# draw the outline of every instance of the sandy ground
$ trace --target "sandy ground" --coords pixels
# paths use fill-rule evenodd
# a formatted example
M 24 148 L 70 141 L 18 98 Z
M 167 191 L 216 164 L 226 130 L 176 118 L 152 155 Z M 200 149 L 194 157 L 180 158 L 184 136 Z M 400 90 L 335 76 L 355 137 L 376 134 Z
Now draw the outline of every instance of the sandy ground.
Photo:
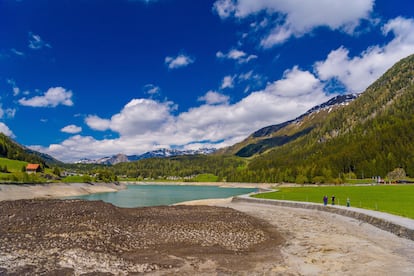
M 31 185 L 25 184 L 16 185 L 0 184 L 0 201 L 9 200 L 29 199 L 38 198 L 59 198 L 67 196 L 76 196 L 86 194 L 109 192 L 114 192 L 125 188 L 125 184 L 118 185 L 110 183 L 97 183 L 93 184 L 83 183 L 72 183 L 68 184 L 64 183 L 53 183 L 49 184 L 35 184 Z
M 414 241 L 400 238 L 395 235 L 377 228 L 371 225 L 354 219 L 333 214 L 328 212 L 241 202 L 234 203 L 229 199 L 221 200 L 194 201 L 185 204 L 203 205 L 204 204 L 229 207 L 257 218 L 263 219 L 273 225 L 287 242 L 283 245 L 281 250 L 284 260 L 284 264 L 274 263 L 274 267 L 267 267 L 266 271 L 270 273 L 275 272 L 281 272 L 294 275 L 414 275 Z

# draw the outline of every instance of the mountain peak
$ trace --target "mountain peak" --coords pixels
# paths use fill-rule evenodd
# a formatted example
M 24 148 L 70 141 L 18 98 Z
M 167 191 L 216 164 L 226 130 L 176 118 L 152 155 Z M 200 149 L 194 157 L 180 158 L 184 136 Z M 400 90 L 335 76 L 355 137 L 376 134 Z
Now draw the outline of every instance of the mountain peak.
M 187 155 L 206 154 L 211 154 L 217 150 L 213 148 L 202 148 L 195 150 L 183 150 L 162 148 L 152 151 L 150 151 L 140 155 L 127 155 L 119 153 L 113 156 L 104 157 L 99 159 L 94 160 L 88 159 L 82 159 L 74 163 L 89 164 L 95 164 L 114 165 L 119 163 L 136 161 L 138 160 L 152 158 L 163 158 L 175 156 Z

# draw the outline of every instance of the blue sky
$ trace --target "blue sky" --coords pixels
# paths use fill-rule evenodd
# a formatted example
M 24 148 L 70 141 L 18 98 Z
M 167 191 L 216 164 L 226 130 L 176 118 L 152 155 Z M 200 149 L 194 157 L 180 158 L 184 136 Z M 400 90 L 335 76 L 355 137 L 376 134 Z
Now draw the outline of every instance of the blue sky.
M 318 104 L 338 94 L 361 92 L 398 60 L 414 53 L 414 11 L 412 1 L 362 0 L 318 0 L 308 1 L 276 0 L 145 0 L 94 0 L 28 1 L 0 0 L 0 131 L 26 146 L 51 155 L 63 161 L 70 162 L 85 158 L 98 158 L 119 153 L 138 154 L 160 148 L 196 149 L 202 147 L 225 147 L 240 141 L 259 128 L 292 119 Z

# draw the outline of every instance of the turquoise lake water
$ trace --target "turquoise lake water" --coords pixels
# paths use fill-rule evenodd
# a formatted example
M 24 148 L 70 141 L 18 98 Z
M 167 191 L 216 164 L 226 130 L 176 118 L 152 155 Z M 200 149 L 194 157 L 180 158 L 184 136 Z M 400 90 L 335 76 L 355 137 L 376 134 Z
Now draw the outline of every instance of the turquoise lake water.
M 218 198 L 226 198 L 237 195 L 246 194 L 257 191 L 257 188 L 232 188 L 213 186 L 172 185 L 128 185 L 126 190 L 122 190 L 117 192 L 103 193 L 71 197 L 71 199 L 96 200 L 101 200 L 112 204 L 116 206 L 128 208 L 149 206 L 168 205 L 181 202 L 201 199 Z

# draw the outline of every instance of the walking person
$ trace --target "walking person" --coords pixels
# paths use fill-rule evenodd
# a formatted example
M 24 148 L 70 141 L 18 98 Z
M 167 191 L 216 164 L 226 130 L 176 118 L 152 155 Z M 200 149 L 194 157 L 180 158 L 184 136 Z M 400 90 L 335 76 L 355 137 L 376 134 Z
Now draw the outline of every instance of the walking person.
M 335 205 L 335 195 L 332 195 L 331 200 L 331 204 L 334 205 Z
M 328 202 L 328 198 L 326 194 L 323 198 L 324 207 L 325 206 L 326 206 Z
M 348 196 L 346 203 L 346 206 L 349 207 L 350 207 L 350 200 Z

